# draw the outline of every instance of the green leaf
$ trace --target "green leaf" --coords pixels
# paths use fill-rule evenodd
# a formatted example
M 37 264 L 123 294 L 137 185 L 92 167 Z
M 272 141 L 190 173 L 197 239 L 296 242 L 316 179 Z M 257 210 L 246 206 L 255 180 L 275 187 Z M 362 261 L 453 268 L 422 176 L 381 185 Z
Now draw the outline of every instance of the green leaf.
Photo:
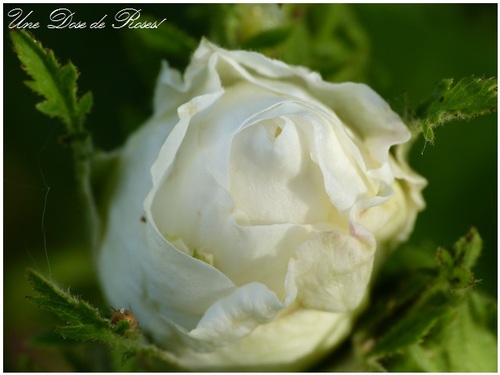
M 263 31 L 247 40 L 242 47 L 244 49 L 260 49 L 273 47 L 285 41 L 290 35 L 292 31 L 292 27 L 285 26 Z
M 438 83 L 433 93 L 422 103 L 415 109 L 414 116 L 416 122 L 420 124 L 424 136 L 427 142 L 434 142 L 434 128 L 447 122 L 457 119 L 463 120 L 490 113 L 497 110 L 497 80 L 494 78 L 478 78 L 473 76 L 464 78 L 455 83 L 453 79 L 444 79 Z
M 282 7 L 288 18 L 293 30 L 291 34 L 275 53 L 287 63 L 306 66 L 315 71 L 320 72 L 324 79 L 332 81 L 365 81 L 367 68 L 369 60 L 369 39 L 361 24 L 357 19 L 355 13 L 345 4 L 326 5 L 294 4 L 286 4 Z
M 491 331 L 474 316 L 473 310 L 478 308 L 481 309 L 488 301 L 483 299 L 481 295 L 476 294 L 474 298 L 469 298 L 457 308 L 456 314 L 454 319 L 449 326 L 445 327 L 442 337 L 440 347 L 444 349 L 443 354 L 447 361 L 448 365 L 447 371 L 454 372 L 497 372 L 497 339 L 495 334 Z
M 80 98 L 77 97 L 77 83 L 78 73 L 76 67 L 70 63 L 60 66 L 51 50 L 45 48 L 26 31 L 12 30 L 10 34 L 14 49 L 24 69 L 33 79 L 25 83 L 36 93 L 44 97 L 44 100 L 36 105 L 37 109 L 48 116 L 60 119 L 66 127 L 67 133 L 64 138 L 72 149 L 74 158 L 76 178 L 79 184 L 79 193 L 81 194 L 85 221 L 82 230 L 86 237 L 88 246 L 95 246 L 99 222 L 90 187 L 90 160 L 94 153 L 91 137 L 84 127 L 85 117 L 91 110 L 93 102 L 92 93 L 89 91 Z
M 469 269 L 462 267 L 456 267 L 453 271 L 449 280 L 452 289 L 463 289 L 473 285 L 475 282 L 473 273 Z
M 432 127 L 430 123 L 423 121 L 421 127 L 422 125 L 422 129 L 423 135 L 425 140 L 429 142 L 434 142 L 435 136 L 435 134 Z
M 468 234 L 460 238 L 450 249 L 438 248 L 437 255 L 438 262 L 441 267 L 441 272 L 448 281 L 453 289 L 461 289 L 469 287 L 475 283 L 474 275 L 471 270 L 480 255 L 482 248 L 482 240 L 479 234 L 475 228 L 471 228 Z
M 467 235 L 461 238 L 454 244 L 453 248 L 454 252 L 459 264 L 464 267 L 468 268 L 472 268 L 475 264 L 480 255 L 482 247 L 482 240 L 478 232 L 475 228 L 472 228 Z
M 399 370 L 411 368 L 415 371 L 444 372 L 497 372 L 497 349 L 496 328 L 489 327 L 485 320 L 477 314 L 477 310 L 486 311 L 493 315 L 492 319 L 496 321 L 496 306 L 494 302 L 480 293 L 471 293 L 466 300 L 456 306 L 446 324 L 440 326 L 424 345 L 413 345 L 408 352 L 408 356 L 399 362 Z
M 122 320 L 113 325 L 109 319 L 103 317 L 97 309 L 81 299 L 75 297 L 60 287 L 54 282 L 36 271 L 28 269 L 28 279 L 37 295 L 27 298 L 41 308 L 55 314 L 63 323 L 56 327 L 55 331 L 67 340 L 76 341 L 96 341 L 104 343 L 122 351 L 131 357 L 141 355 L 152 360 L 161 362 L 163 366 L 173 369 L 181 368 L 173 355 L 147 342 L 138 329 L 133 329 L 128 321 Z M 43 339 L 40 342 L 48 341 L 54 344 L 54 337 L 50 335 Z
M 348 80 L 363 81 L 369 61 L 369 39 L 353 11 L 344 4 L 322 4 L 318 5 L 304 4 L 224 4 L 214 9 L 218 12 L 211 31 L 208 35 L 209 39 L 226 48 L 233 49 L 251 49 L 293 65 L 302 65 L 321 73 L 326 80 L 337 81 L 344 81 Z
M 247 4 L 218 4 L 210 9 L 212 15 L 210 29 L 211 29 L 206 36 L 213 42 L 225 48 L 232 49 L 261 49 L 274 46 L 286 39 L 290 31 L 290 26 L 285 18 L 281 7 L 277 4 L 259 4 L 255 3 Z
M 389 274 L 382 275 L 372 298 L 376 302 L 367 315 L 360 323 L 360 327 L 354 341 L 356 352 L 368 369 L 403 372 L 430 371 L 436 372 L 465 371 L 496 371 L 497 350 L 496 335 L 496 303 L 473 288 L 476 282 L 471 269 L 480 255 L 482 247 L 482 239 L 474 228 L 449 248 L 439 247 L 436 253 L 434 265 L 430 267 L 426 262 L 420 262 L 421 268 L 416 268 L 410 263 L 404 260 L 412 255 L 393 255 L 394 260 L 389 259 L 388 264 L 396 264 L 400 267 L 388 267 Z
M 396 353 L 405 349 L 411 345 L 420 343 L 422 339 L 433 326 L 439 318 L 441 318 L 447 311 L 443 303 L 435 305 L 431 301 L 415 309 L 406 315 L 392 327 L 387 334 L 382 337 L 376 344 L 371 351 L 370 356 L 377 357 L 390 355 Z
M 161 52 L 168 56 L 173 58 L 188 59 L 198 44 L 198 41 L 178 28 L 171 24 L 163 22 L 160 27 L 153 29 L 135 29 L 135 33 L 140 36 L 144 44 L 150 48 Z M 140 18 L 147 22 L 158 22 L 158 19 L 147 15 L 145 15 Z
M 82 119 L 82 122 L 86 115 L 90 113 L 93 105 L 93 97 L 91 91 L 87 92 L 82 96 L 78 102 L 78 117 Z
M 92 337 L 97 340 L 105 339 L 109 332 L 110 323 L 100 315 L 99 311 L 91 306 L 86 302 L 80 299 L 73 297 L 70 293 L 65 291 L 56 284 L 34 270 L 28 270 L 28 278 L 37 296 L 27 297 L 30 301 L 36 304 L 41 308 L 52 312 L 68 325 L 59 329 L 73 331 L 73 335 L 68 335 L 68 337 L 78 339 L 81 337 Z
M 455 265 L 455 260 L 450 252 L 446 248 L 440 247 L 439 247 L 437 251 L 437 259 L 439 264 L 442 268 L 444 273 L 451 273 Z
M 26 82 L 27 86 L 46 99 L 36 105 L 37 109 L 48 116 L 59 118 L 66 126 L 69 133 L 79 133 L 83 131 L 83 124 L 85 116 L 90 112 L 92 105 L 92 95 L 89 91 L 80 99 L 76 97 L 78 72 L 73 64 L 69 63 L 63 66 L 59 65 L 52 51 L 43 48 L 43 46 L 24 30 L 10 32 L 11 39 L 16 53 L 22 64 L 25 71 L 31 76 L 33 80 Z

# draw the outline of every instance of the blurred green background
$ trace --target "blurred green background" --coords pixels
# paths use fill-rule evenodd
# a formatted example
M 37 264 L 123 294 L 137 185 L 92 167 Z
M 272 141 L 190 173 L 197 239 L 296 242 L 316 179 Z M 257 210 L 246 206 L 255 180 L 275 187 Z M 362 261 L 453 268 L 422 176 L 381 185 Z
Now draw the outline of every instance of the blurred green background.
M 27 78 L 12 50 L 8 33 L 9 9 L 20 7 L 43 26 L 32 33 L 47 47 L 53 49 L 60 62 L 72 61 L 80 71 L 79 87 L 82 93 L 91 89 L 94 95 L 94 108 L 87 122 L 98 147 L 107 151 L 119 147 L 130 133 L 150 115 L 155 79 L 163 57 L 182 69 L 200 37 L 204 35 L 226 47 L 266 47 L 253 37 L 259 30 L 278 26 L 283 34 L 271 34 L 283 42 L 279 45 L 262 48 L 263 52 L 291 63 L 301 63 L 321 72 L 324 77 L 333 81 L 353 80 L 367 83 L 391 103 L 405 91 L 413 104 L 424 98 L 441 78 L 471 76 L 497 76 L 497 4 L 398 4 L 303 5 L 241 9 L 228 5 L 125 5 L 142 10 L 142 14 L 162 19 L 191 37 L 175 39 L 172 32 L 142 34 L 128 29 L 113 30 L 109 25 L 115 13 L 126 6 L 117 4 L 26 5 L 4 4 L 4 320 L 4 370 L 72 370 L 71 364 L 49 349 L 39 349 L 27 342 L 37 334 L 45 332 L 55 324 L 52 317 L 39 310 L 24 298 L 31 293 L 24 271 L 29 266 L 48 274 L 50 269 L 55 280 L 108 313 L 110 309 L 101 298 L 90 251 L 82 247 L 81 213 L 75 192 L 70 151 L 60 142 L 63 126 L 37 112 L 33 105 L 39 100 L 22 82 Z M 417 246 L 429 244 L 448 245 L 466 233 L 470 226 L 476 226 L 484 240 L 484 251 L 476 270 L 476 277 L 482 280 L 477 286 L 495 297 L 497 293 L 497 116 L 493 114 L 462 123 L 451 123 L 437 130 L 435 145 L 416 144 L 411 155 L 411 165 L 429 180 L 425 195 L 428 207 L 419 217 L 411 242 Z M 75 12 L 74 20 L 93 22 L 107 14 L 108 27 L 102 30 L 51 30 L 46 28 L 50 12 L 64 5 Z M 162 47 L 161 37 L 173 39 Z

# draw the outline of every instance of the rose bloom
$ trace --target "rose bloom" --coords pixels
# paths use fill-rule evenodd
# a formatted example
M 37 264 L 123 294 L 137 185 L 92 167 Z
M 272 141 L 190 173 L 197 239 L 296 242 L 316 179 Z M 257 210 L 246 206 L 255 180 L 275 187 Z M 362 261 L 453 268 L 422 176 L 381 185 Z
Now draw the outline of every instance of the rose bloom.
M 109 183 L 105 228 L 100 245 L 98 264 L 103 289 L 111 305 L 130 309 L 135 315 L 143 332 L 161 347 L 173 353 L 185 368 L 197 370 L 300 370 L 326 355 L 349 334 L 354 320 L 364 305 L 374 265 L 382 260 L 384 251 L 409 237 L 418 212 L 424 207 L 421 191 L 426 181 L 408 168 L 401 145 L 410 140 L 410 132 L 385 101 L 366 85 L 353 83 L 334 84 L 323 81 L 319 74 L 247 51 L 226 51 L 203 39 L 183 76 L 165 63 L 157 83 L 153 117 L 130 138 L 119 154 L 119 163 Z

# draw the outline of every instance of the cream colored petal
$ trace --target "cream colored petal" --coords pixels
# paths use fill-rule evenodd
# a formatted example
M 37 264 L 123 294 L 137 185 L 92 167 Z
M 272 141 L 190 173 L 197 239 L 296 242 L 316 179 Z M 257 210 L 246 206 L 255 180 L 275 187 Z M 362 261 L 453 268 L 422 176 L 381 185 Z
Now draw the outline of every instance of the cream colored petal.
M 180 361 L 193 370 L 198 371 L 299 371 L 304 370 L 330 353 L 348 334 L 352 326 L 353 315 L 345 313 L 333 313 L 311 310 L 295 309 L 292 306 L 291 311 L 286 311 L 274 321 L 260 326 L 243 339 L 209 353 L 197 353 L 187 349 L 180 354 Z
M 252 368 L 284 370 L 283 361 L 292 366 L 308 364 L 344 338 L 350 328 L 352 315 L 365 297 L 375 254 L 375 238 L 384 239 L 401 230 L 396 239 L 404 238 L 411 229 L 417 213 L 423 206 L 421 192 L 424 182 L 406 164 L 398 147 L 395 160 L 389 156 L 389 149 L 408 140 L 409 132 L 399 118 L 380 97 L 364 84 L 327 84 L 315 73 L 300 67 L 293 67 L 252 52 L 223 50 L 203 39 L 183 77 L 165 65 L 157 86 L 154 118 L 129 140 L 122 154 L 114 185 L 110 188 L 111 206 L 99 260 L 99 271 L 106 295 L 113 306 L 130 308 L 137 316 L 141 327 L 159 343 L 176 351 L 190 368 L 205 369 Z M 325 191 L 308 194 L 306 180 Z M 292 310 L 292 303 L 310 310 Z
M 218 346 L 224 346 L 228 343 L 242 338 L 250 333 L 258 326 L 272 321 L 283 308 L 284 306 L 275 294 L 262 284 L 254 282 L 245 285 L 237 289 L 230 295 L 224 298 L 220 299 L 207 310 L 195 329 L 190 332 L 189 336 L 198 340 L 203 341 L 214 342 Z
M 296 251 L 295 255 L 292 259 L 294 276 L 298 292 L 298 301 L 306 308 L 323 310 L 333 312 L 345 312 L 354 310 L 359 306 L 365 295 L 370 278 L 375 251 L 375 242 L 337 231 L 331 231 L 318 234 L 302 244 Z

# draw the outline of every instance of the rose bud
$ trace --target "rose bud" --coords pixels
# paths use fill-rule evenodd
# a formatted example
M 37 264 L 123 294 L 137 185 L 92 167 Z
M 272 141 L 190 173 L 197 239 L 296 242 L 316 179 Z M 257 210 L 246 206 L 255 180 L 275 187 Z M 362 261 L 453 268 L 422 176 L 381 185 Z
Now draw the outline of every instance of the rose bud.
M 125 144 L 108 190 L 106 224 L 99 250 L 98 267 L 103 288 L 111 306 L 129 306 L 143 332 L 161 347 L 174 353 L 186 368 L 196 370 L 302 370 L 324 356 L 349 335 L 354 320 L 364 306 L 376 256 L 379 264 L 388 248 L 405 240 L 412 230 L 418 212 L 424 207 L 421 191 L 427 182 L 408 167 L 402 147 L 412 136 L 403 122 L 381 97 L 364 84 L 324 82 L 318 74 L 253 52 L 224 50 L 203 39 L 183 75 L 164 64 L 156 87 L 153 116 Z

